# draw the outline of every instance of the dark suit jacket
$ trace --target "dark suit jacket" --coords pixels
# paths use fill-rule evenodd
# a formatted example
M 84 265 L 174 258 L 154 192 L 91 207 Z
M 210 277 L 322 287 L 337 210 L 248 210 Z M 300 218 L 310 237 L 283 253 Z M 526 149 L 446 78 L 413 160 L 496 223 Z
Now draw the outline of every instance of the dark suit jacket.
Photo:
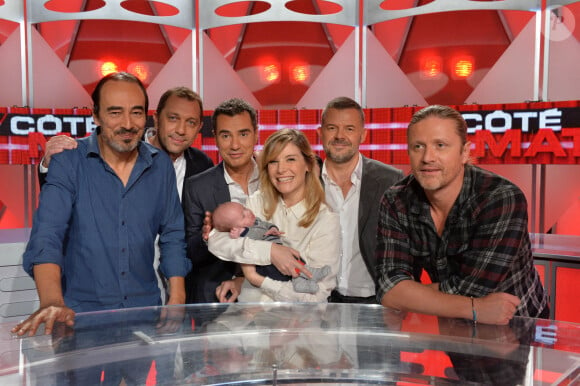
M 202 151 L 196 148 L 189 147 L 184 153 L 184 157 L 186 162 L 186 167 L 184 183 L 185 185 L 185 179 L 193 175 L 197 174 L 210 168 L 214 165 L 212 160 Z M 38 178 L 40 187 L 42 187 L 45 182 L 46 178 L 46 173 L 41 173 L 39 164 L 38 171 Z
M 186 169 L 185 173 L 184 186 L 185 184 L 185 180 L 189 177 L 200 173 L 214 166 L 213 162 L 206 153 L 196 148 L 190 147 L 184 152 L 184 156 L 186 163 Z
M 215 289 L 222 281 L 231 279 L 236 271 L 236 263 L 223 261 L 213 255 L 209 252 L 206 244 L 202 239 L 202 227 L 206 210 L 212 212 L 220 203 L 231 201 L 229 190 L 224 177 L 224 169 L 223 162 L 199 174 L 185 180 L 182 199 L 182 204 L 184 210 L 186 229 L 187 253 L 193 264 L 192 270 L 186 278 L 186 287 L 187 303 L 198 303 L 217 302 L 218 300 L 215 295 Z

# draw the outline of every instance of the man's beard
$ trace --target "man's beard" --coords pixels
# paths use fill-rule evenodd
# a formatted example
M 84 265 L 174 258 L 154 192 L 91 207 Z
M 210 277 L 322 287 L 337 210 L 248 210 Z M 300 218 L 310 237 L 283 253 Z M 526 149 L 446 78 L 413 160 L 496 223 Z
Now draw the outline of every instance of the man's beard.
M 125 139 L 121 140 L 121 143 L 114 141 L 114 139 L 109 140 L 109 145 L 115 150 L 119 152 L 131 152 L 135 150 L 138 146 L 139 140 L 131 139 Z M 140 130 L 134 129 L 120 129 L 113 134 L 118 135 L 122 135 L 126 133 L 138 134 Z
M 339 164 L 349 162 L 355 156 L 356 152 L 353 148 L 351 143 L 346 142 L 342 141 L 332 141 L 329 146 L 323 146 L 327 158 L 334 162 Z M 333 144 L 347 145 L 351 146 L 351 148 L 346 153 L 338 154 L 334 154 L 331 149 L 330 145 L 335 145 Z

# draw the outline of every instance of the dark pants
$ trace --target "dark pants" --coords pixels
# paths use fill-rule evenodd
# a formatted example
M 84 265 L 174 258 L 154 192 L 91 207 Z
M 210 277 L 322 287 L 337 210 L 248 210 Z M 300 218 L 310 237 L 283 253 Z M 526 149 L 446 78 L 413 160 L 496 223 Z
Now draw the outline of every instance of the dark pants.
M 264 266 L 256 266 L 256 272 L 261 275 L 265 277 L 271 278 L 272 280 L 283 281 L 288 281 L 292 279 L 292 277 L 287 275 L 282 274 L 274 265 L 268 265 Z
M 261 275 L 265 277 L 271 278 L 272 280 L 283 281 L 290 281 L 292 278 L 292 276 L 282 274 L 274 265 L 259 266 L 259 264 L 256 268 L 256 272 Z M 297 258 L 304 266 L 305 261 L 301 258 Z
M 376 298 L 375 294 L 369 297 L 361 297 L 347 296 L 340 294 L 337 290 L 333 290 L 327 300 L 330 303 L 345 303 L 368 304 L 377 304 Z

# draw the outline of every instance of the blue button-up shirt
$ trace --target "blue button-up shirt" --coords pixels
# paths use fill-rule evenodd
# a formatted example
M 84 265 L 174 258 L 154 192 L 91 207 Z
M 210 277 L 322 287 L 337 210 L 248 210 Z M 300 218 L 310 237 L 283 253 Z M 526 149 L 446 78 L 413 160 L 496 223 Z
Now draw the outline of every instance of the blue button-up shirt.
M 177 191 L 175 173 L 169 157 L 163 152 L 141 141 L 138 148 L 139 155 L 125 187 L 112 169 L 101 157 L 96 132 L 89 137 L 79 140 L 77 149 L 65 151 L 52 157 L 47 180 L 41 192 L 39 206 L 34 217 L 33 228 L 23 259 L 23 267 L 31 276 L 35 264 L 53 263 L 61 266 L 64 299 L 67 306 L 78 312 L 162 304 L 153 265 L 155 237 L 160 234 L 161 270 L 165 277 L 185 276 L 191 268 L 191 262 L 186 256 L 183 214 Z

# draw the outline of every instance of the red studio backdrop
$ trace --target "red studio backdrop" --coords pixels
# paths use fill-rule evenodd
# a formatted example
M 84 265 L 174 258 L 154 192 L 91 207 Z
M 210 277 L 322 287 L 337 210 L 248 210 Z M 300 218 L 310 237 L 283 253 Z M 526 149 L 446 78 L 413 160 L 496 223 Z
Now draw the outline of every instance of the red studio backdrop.
M 507 104 L 453 106 L 462 113 L 468 125 L 468 137 L 472 144 L 471 153 L 476 163 L 483 164 L 577 164 L 580 160 L 580 101 L 567 101 L 563 102 L 535 102 Z M 60 134 L 81 137 L 90 135 L 96 128 L 89 109 L 33 109 L 20 107 L 0 108 L 0 164 L 20 165 L 37 164 L 43 156 L 46 141 L 52 136 Z M 366 109 L 366 126 L 369 131 L 366 142 L 361 145 L 361 151 L 364 155 L 389 164 L 408 164 L 406 137 L 406 127 L 413 113 L 422 107 Z M 292 127 L 304 131 L 318 153 L 323 153 L 316 130 L 319 124 L 321 110 L 260 110 L 258 114 L 261 145 L 272 132 L 284 127 Z M 217 163 L 218 157 L 215 141 L 211 133 L 211 112 L 206 110 L 203 129 L 193 145 L 203 150 Z M 151 115 L 147 125 L 152 126 Z

